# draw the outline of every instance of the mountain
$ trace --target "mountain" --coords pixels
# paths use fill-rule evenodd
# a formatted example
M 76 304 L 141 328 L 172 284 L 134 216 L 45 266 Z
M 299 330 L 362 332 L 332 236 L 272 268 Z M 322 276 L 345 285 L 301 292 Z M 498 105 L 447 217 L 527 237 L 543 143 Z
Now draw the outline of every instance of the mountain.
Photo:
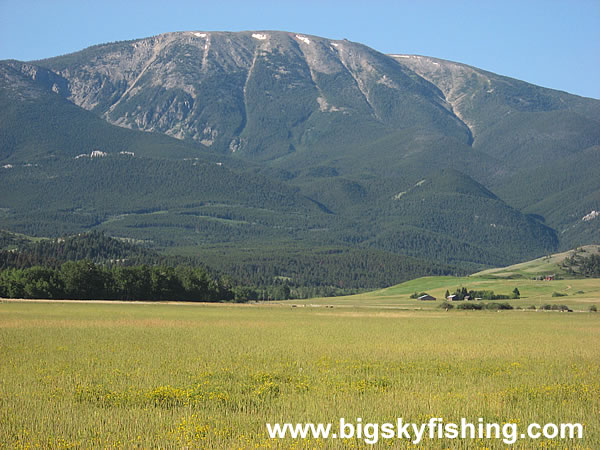
M 461 64 L 438 59 L 412 55 L 390 55 L 401 65 L 411 69 L 438 87 L 456 115 L 469 127 L 473 136 L 473 147 L 487 153 L 513 169 L 537 162 L 541 159 L 552 159 L 596 145 L 600 136 L 600 131 L 597 126 L 600 119 L 600 104 L 598 100 L 584 98 L 544 88 Z
M 0 228 L 46 236 L 97 229 L 115 236 L 144 240 L 165 251 L 206 256 L 215 260 L 278 260 L 327 249 L 426 258 L 472 271 L 479 267 L 505 265 L 576 245 L 600 241 L 600 229 L 593 211 L 600 211 L 600 185 L 595 173 L 600 155 L 600 102 L 533 85 L 454 62 L 414 55 L 386 55 L 358 43 L 280 31 L 216 32 L 175 32 L 138 40 L 98 45 L 73 54 L 32 62 L 0 61 Z
M 600 226 L 589 218 L 589 214 L 600 209 L 600 179 L 596 173 L 600 163 L 600 101 L 539 87 L 462 64 L 417 55 L 390 55 L 401 64 L 415 71 L 440 89 L 458 117 L 468 125 L 473 135 L 473 147 L 497 159 L 502 171 L 485 183 L 508 202 L 522 211 L 542 218 L 560 234 L 562 250 L 585 243 L 600 242 Z
M 74 103 L 103 117 L 112 123 L 126 127 L 158 132 L 204 144 L 220 152 L 241 154 L 264 160 L 284 157 L 297 152 L 313 154 L 332 138 L 337 140 L 341 131 L 347 133 L 349 121 L 357 128 L 355 136 L 347 136 L 347 144 L 360 135 L 365 143 L 387 130 L 427 130 L 427 134 L 454 138 L 468 144 L 469 131 L 449 109 L 447 104 L 436 88 L 410 70 L 404 69 L 388 57 L 360 44 L 281 32 L 206 33 L 190 32 L 186 33 L 170 33 L 131 42 L 96 46 L 79 53 L 38 62 L 68 82 L 68 89 L 61 92 Z
M 455 170 L 445 169 L 422 179 L 409 189 L 396 194 L 382 213 L 386 218 L 383 232 L 375 238 L 374 242 L 378 247 L 403 253 L 420 254 L 450 262 L 460 260 L 483 264 L 491 260 L 519 260 L 532 253 L 539 252 L 541 248 L 554 248 L 559 244 L 555 232 L 532 217 L 526 216 L 509 206 L 479 183 Z M 440 252 L 443 247 L 446 251 Z
M 113 126 L 90 112 L 75 105 L 59 94 L 69 89 L 67 80 L 42 67 L 15 61 L 0 62 L 0 101 L 3 107 L 0 113 L 0 127 L 2 139 L 1 158 L 6 163 L 27 161 L 37 159 L 74 157 L 83 153 L 91 153 L 95 148 L 105 152 L 130 152 L 143 156 L 154 156 L 178 158 L 195 157 L 216 161 L 214 155 L 201 145 L 191 147 L 180 141 L 157 133 L 144 133 Z

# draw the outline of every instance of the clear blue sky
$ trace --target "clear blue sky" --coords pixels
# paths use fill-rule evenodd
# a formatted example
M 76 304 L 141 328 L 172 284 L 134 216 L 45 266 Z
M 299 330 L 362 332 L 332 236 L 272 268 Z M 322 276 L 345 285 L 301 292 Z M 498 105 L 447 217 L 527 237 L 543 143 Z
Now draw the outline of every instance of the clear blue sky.
M 214 31 L 267 30 L 286 30 L 360 42 L 386 53 L 403 53 L 427 55 L 461 62 L 537 84 L 589 97 L 600 98 L 600 0 L 553 0 L 453 1 L 429 0 L 371 1 L 337 0 L 252 1 L 104 0 L 0 0 L 0 59 L 34 60 L 71 52 L 99 43 L 145 37 L 169 31 L 198 30 Z

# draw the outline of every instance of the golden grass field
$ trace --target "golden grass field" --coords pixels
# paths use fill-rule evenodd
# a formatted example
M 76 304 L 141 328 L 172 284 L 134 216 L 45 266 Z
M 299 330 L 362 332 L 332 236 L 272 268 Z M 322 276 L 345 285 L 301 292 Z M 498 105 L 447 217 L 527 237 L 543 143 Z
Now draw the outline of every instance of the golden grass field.
M 0 447 L 10 448 L 365 448 L 362 440 L 270 440 L 266 432 L 266 422 L 337 422 L 341 417 L 372 422 L 394 422 L 398 416 L 414 422 L 425 422 L 431 417 L 441 417 L 446 422 L 483 418 L 490 422 L 538 423 L 583 422 L 583 441 L 518 440 L 514 448 L 600 448 L 600 314 L 587 312 L 566 313 L 534 311 L 443 311 L 429 302 L 425 310 L 417 300 L 409 300 L 407 294 L 420 289 L 410 284 L 356 297 L 246 305 L 77 303 L 71 302 L 0 302 Z M 508 448 L 500 441 L 431 441 L 424 442 L 420 448 Z M 407 441 L 381 440 L 376 447 L 413 448 Z M 434 293 L 439 280 L 422 279 Z M 555 300 L 569 304 L 570 296 Z

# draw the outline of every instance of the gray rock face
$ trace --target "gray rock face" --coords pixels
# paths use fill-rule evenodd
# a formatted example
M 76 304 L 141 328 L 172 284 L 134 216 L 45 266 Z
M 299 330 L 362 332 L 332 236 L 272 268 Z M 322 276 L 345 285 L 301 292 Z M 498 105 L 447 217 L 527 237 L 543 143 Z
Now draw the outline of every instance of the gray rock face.
M 15 61 L 9 61 L 4 64 L 0 65 L 0 85 L 8 92 L 17 98 L 22 99 L 28 98 L 33 99 L 39 97 L 40 93 L 50 91 L 65 96 L 69 95 L 68 81 L 59 75 L 50 70 L 31 64 Z M 33 84 L 28 81 L 33 80 Z
M 454 134 L 461 139 L 468 139 L 468 131 L 438 88 L 408 68 L 397 63 L 391 58 L 359 44 L 285 32 L 263 31 L 235 33 L 215 32 L 187 32 L 169 33 L 141 40 L 93 47 L 76 54 L 41 62 L 68 81 L 68 99 L 122 127 L 161 132 L 180 139 L 190 139 L 223 152 L 236 152 L 266 158 L 278 157 L 311 140 L 314 129 L 329 129 L 330 134 L 344 127 L 350 121 L 374 124 L 380 127 L 406 128 L 423 125 L 424 119 L 444 134 Z

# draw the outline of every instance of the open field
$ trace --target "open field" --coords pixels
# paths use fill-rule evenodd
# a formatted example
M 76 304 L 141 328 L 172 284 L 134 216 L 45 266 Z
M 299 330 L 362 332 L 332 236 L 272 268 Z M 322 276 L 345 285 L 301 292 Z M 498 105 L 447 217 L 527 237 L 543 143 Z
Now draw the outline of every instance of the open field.
M 453 292 L 458 288 L 463 287 L 476 290 L 491 290 L 498 294 L 510 294 L 516 286 L 522 295 L 520 299 L 498 300 L 494 302 L 506 302 L 516 308 L 521 308 L 525 309 L 532 305 L 539 307 L 546 304 L 566 305 L 575 311 L 588 311 L 591 305 L 595 305 L 600 311 L 600 279 L 571 279 L 548 281 L 540 281 L 525 279 L 507 279 L 473 275 L 465 277 L 424 277 L 413 280 L 388 288 L 372 292 L 350 296 L 317 299 L 297 300 L 292 301 L 299 305 L 332 305 L 338 307 L 407 309 L 412 310 L 425 310 L 438 309 L 444 298 L 446 290 Z M 416 292 L 425 292 L 437 298 L 437 301 L 420 301 L 409 297 Z M 551 295 L 556 292 L 565 295 L 557 297 Z M 466 302 L 460 301 L 453 304 L 457 305 Z
M 452 293 L 458 288 L 464 287 L 470 290 L 490 290 L 497 294 L 510 295 L 516 286 L 520 293 L 520 299 L 498 300 L 496 302 L 507 302 L 515 308 L 525 309 L 534 306 L 538 308 L 543 305 L 566 305 L 575 311 L 588 311 L 593 304 L 600 310 L 600 278 L 575 278 L 567 277 L 561 263 L 567 258 L 572 256 L 576 251 L 572 250 L 502 268 L 489 269 L 469 276 L 462 277 L 442 276 L 417 278 L 394 286 L 376 291 L 350 296 L 299 301 L 297 303 L 303 305 L 328 305 L 364 308 L 386 308 L 418 310 L 438 309 L 445 297 L 446 290 Z M 577 254 L 584 257 L 600 252 L 600 245 L 588 245 L 578 249 Z M 420 301 L 410 298 L 411 294 L 425 292 L 435 297 L 438 301 Z M 538 280 L 534 278 L 555 273 L 559 279 L 550 281 Z
M 265 422 L 337 422 L 341 416 L 353 422 L 358 416 L 365 422 L 393 422 L 397 416 L 417 423 L 439 416 L 446 422 L 483 418 L 491 422 L 539 423 L 582 422 L 585 426 L 584 441 L 517 441 L 516 448 L 597 448 L 600 444 L 600 314 L 570 314 L 517 311 L 412 311 L 375 307 L 293 308 L 290 303 L 263 305 L 201 305 L 50 303 L 0 303 L 0 446 L 7 448 L 165 447 L 242 448 L 269 447 L 364 447 L 364 441 L 275 441 L 268 439 Z M 506 448 L 502 441 L 443 441 L 425 441 L 425 448 Z M 381 441 L 378 446 L 410 447 L 406 441 Z

